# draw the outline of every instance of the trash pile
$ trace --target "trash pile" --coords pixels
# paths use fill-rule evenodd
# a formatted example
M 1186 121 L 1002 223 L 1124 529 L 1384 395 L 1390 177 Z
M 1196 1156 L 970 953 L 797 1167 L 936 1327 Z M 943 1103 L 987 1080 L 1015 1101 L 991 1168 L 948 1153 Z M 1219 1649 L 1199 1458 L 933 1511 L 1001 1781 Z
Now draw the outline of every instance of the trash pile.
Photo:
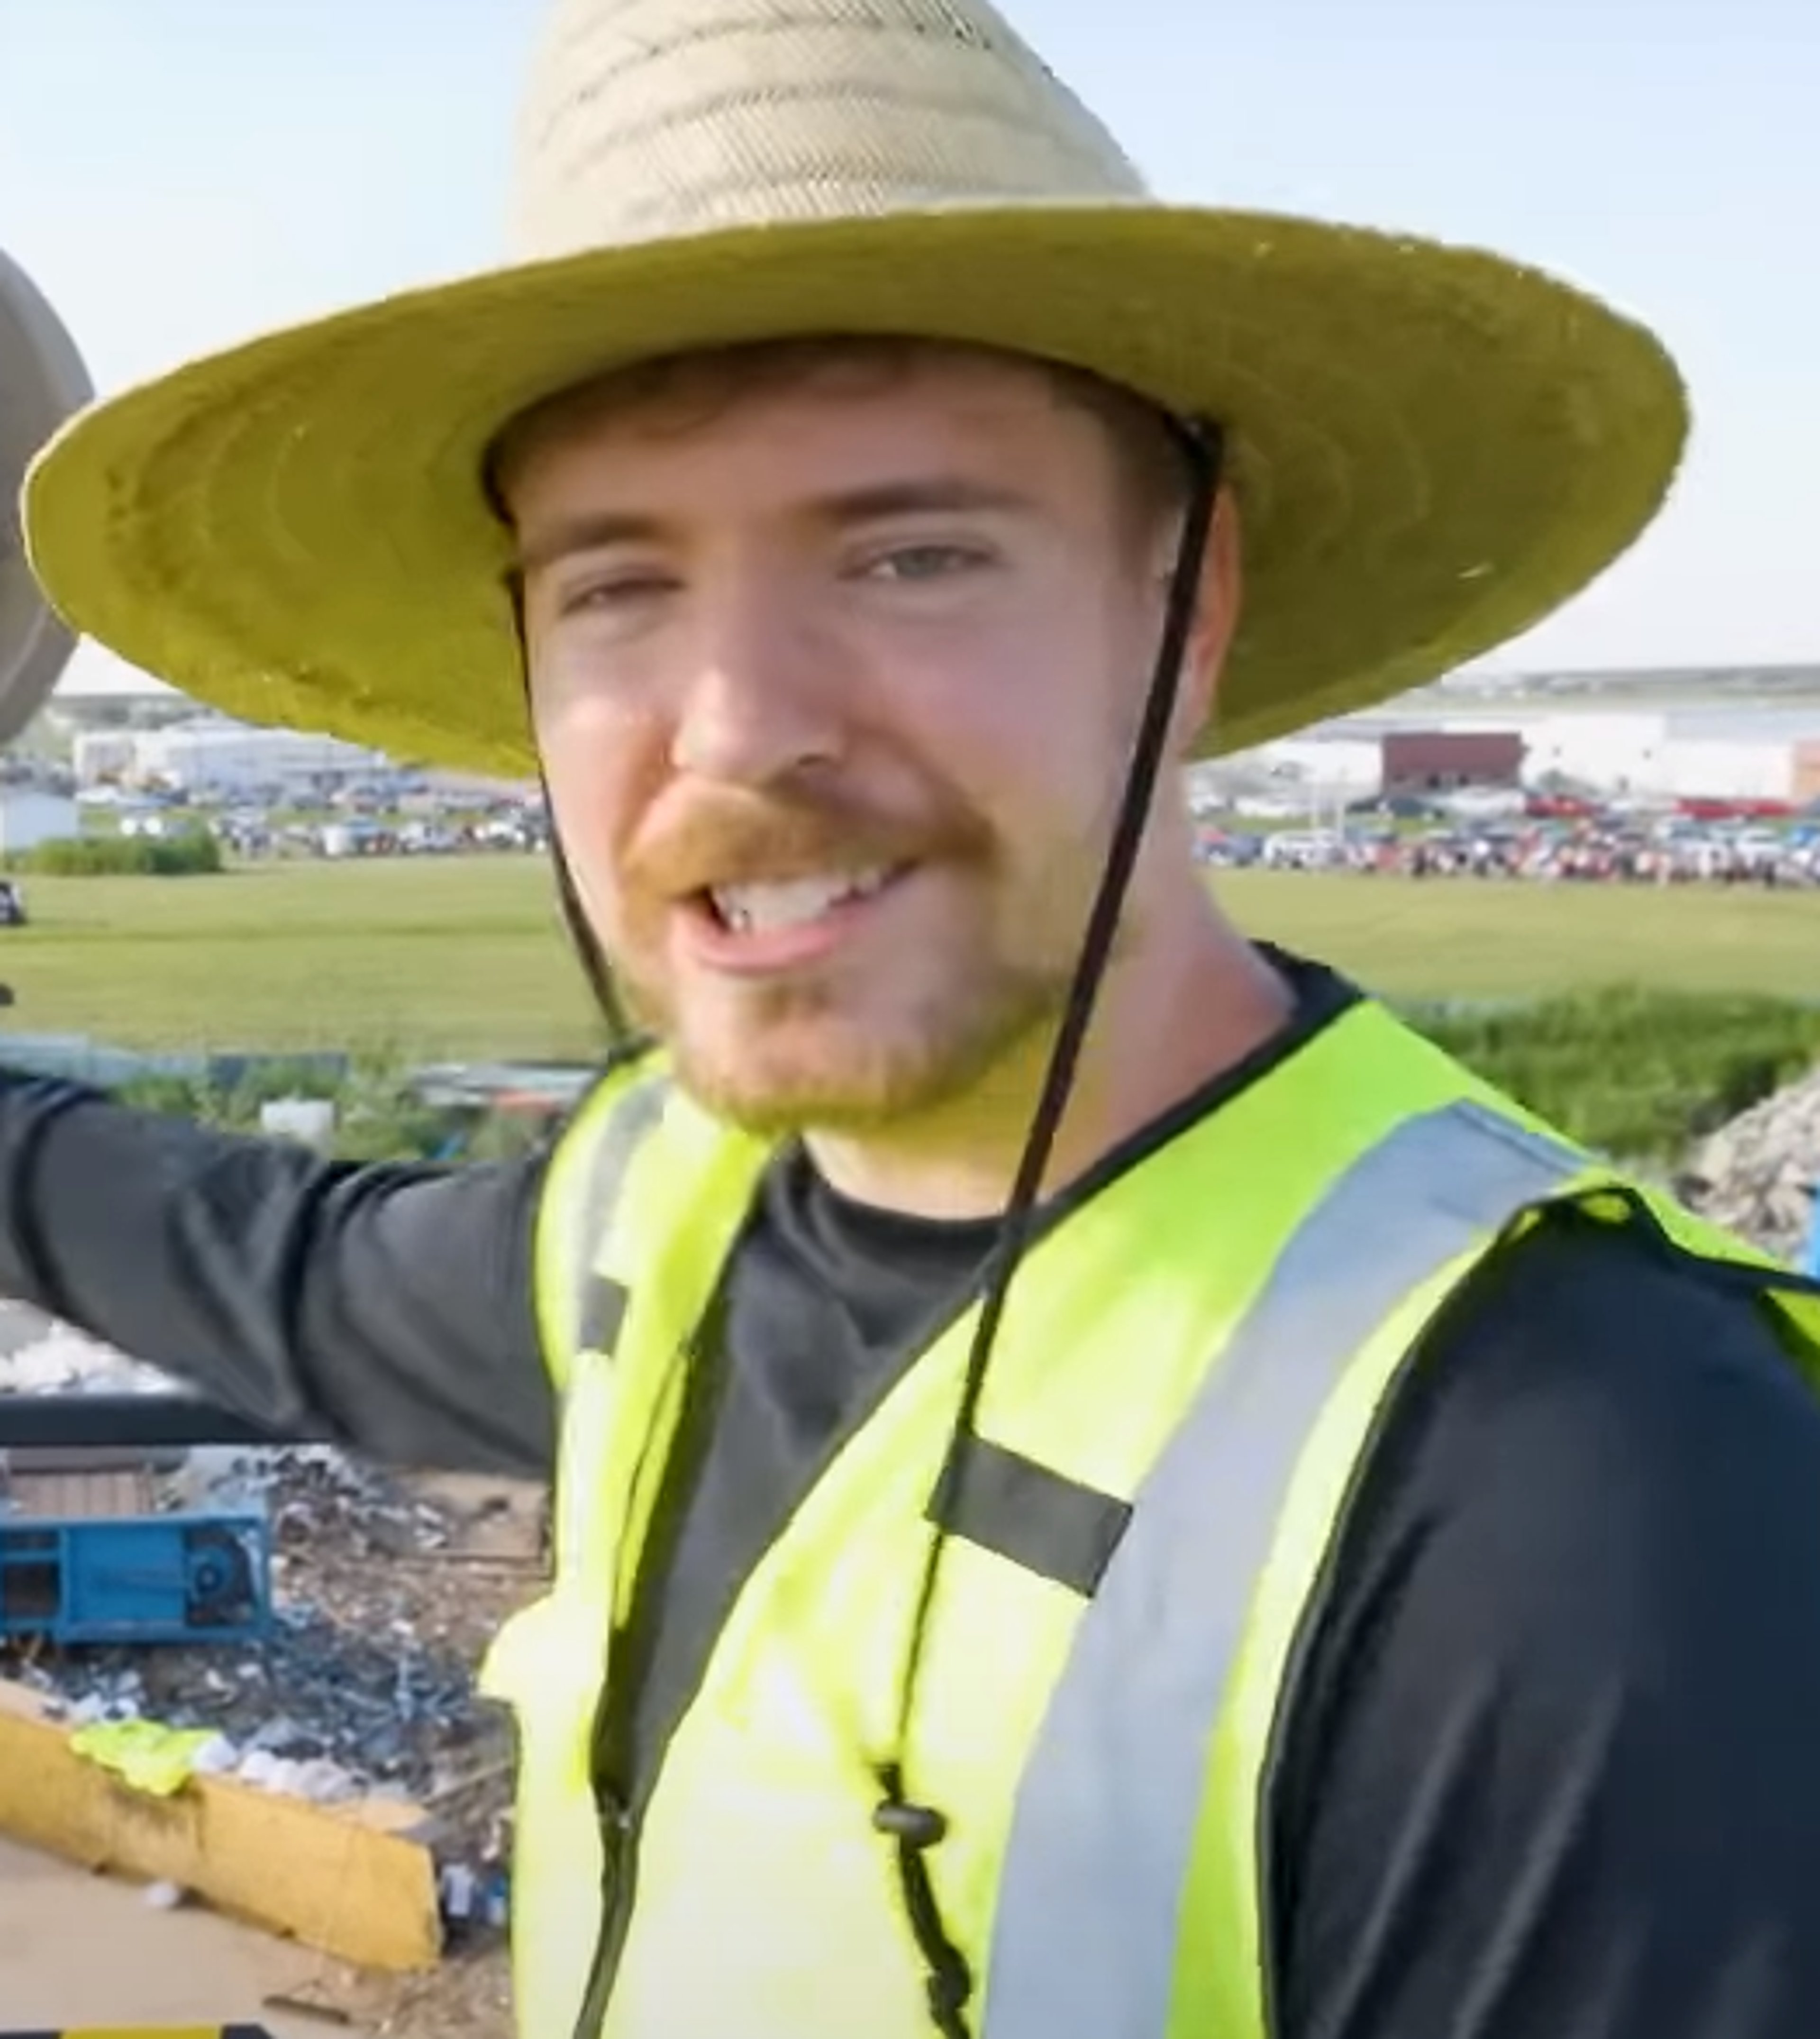
M 55 1647 L 40 1638 L 0 1643 L 0 1675 L 34 1689 L 75 1730 L 147 1722 L 192 1736 L 195 1770 L 331 1805 L 371 1795 L 407 1798 L 430 1814 L 431 1842 L 454 1896 L 454 1914 L 484 1917 L 507 1851 L 511 1756 L 509 1722 L 475 1690 L 479 1661 L 502 1621 L 544 1589 L 542 1492 L 528 1483 L 383 1472 L 325 1447 L 196 1449 L 156 1471 L 154 1487 L 161 1509 L 263 1512 L 272 1528 L 273 1624 L 260 1643 Z M 0 1392 L 115 1392 L 169 1384 L 122 1355 L 59 1326 L 21 1326 L 11 1306 L 0 1306 Z
M 137 1362 L 117 1350 L 53 1321 L 22 1304 L 0 1301 L 0 1392 L 75 1394 L 176 1392 L 176 1384 L 167 1376 Z
M 454 1541 L 458 1527 L 443 1512 L 367 1469 L 317 1449 L 237 1456 L 226 1469 L 210 1470 L 202 1452 L 164 1482 L 166 1506 L 237 1507 L 261 1502 L 273 1528 L 275 1616 L 270 1638 L 256 1646 L 101 1647 L 28 1656 L 15 1649 L 12 1674 L 55 1699 L 74 1725 L 148 1718 L 177 1729 L 213 1729 L 222 1739 L 207 1768 L 327 1803 L 379 1790 L 425 1801 L 447 1791 L 491 1719 L 474 1699 L 473 1582 L 465 1566 L 458 1583 L 430 1571 Z M 531 1569 L 524 1562 L 497 1568 L 511 1584 L 532 1585 Z
M 1765 1099 L 1709 1136 L 1688 1159 L 1675 1183 L 1679 1194 L 1695 1209 L 1785 1259 L 1799 1263 L 1805 1256 L 1814 1221 L 1814 1192 L 1820 1182 L 1820 1071 L 1814 1072 Z

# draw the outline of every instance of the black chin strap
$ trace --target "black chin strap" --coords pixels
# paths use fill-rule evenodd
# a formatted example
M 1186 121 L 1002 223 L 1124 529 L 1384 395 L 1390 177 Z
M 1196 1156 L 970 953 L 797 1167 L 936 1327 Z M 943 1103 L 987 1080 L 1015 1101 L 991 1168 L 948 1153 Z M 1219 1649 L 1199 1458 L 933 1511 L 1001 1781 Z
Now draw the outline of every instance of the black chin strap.
M 558 829 L 546 780 L 540 762 L 538 773 L 549 830 L 550 852 L 560 909 L 606 1031 L 609 1052 L 633 1040 L 637 1031 L 628 1016 L 605 954 L 587 919 Z
M 967 1961 L 945 1930 L 928 1868 L 927 1853 L 945 1837 L 949 1824 L 940 1810 L 910 1798 L 904 1757 L 965 1449 L 972 1439 L 990 1361 L 1013 1274 L 1027 1250 L 1054 1144 L 1070 1095 L 1083 1042 L 1113 947 L 1126 897 L 1165 762 L 1222 477 L 1224 442 L 1217 426 L 1176 424 L 1191 473 L 1191 486 L 1158 651 L 1108 851 L 1041 1092 L 992 1254 L 948 1449 L 927 1512 L 934 1527 L 921 1581 L 900 1688 L 895 1754 L 876 1770 L 883 1796 L 873 1814 L 874 1828 L 893 1841 L 905 1909 L 927 1970 L 926 1988 L 932 2022 L 942 2039 L 971 2039 L 966 2009 L 975 1985 Z
M 627 1013 L 605 953 L 587 918 L 562 841 L 540 748 L 537 744 L 528 653 L 524 630 L 522 590 L 515 578 L 507 581 L 519 652 L 519 674 L 543 806 L 560 909 L 606 1031 L 608 1054 L 634 1040 L 637 1033 Z

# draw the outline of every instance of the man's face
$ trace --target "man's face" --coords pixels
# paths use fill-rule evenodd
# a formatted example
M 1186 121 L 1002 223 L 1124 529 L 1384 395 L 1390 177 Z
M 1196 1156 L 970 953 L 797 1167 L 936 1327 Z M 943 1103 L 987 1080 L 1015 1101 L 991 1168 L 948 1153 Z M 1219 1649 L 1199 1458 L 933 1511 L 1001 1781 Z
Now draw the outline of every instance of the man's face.
M 1059 1015 L 1098 876 L 1161 625 L 1162 576 L 1106 425 L 1037 369 L 960 351 L 927 351 L 883 369 L 864 355 L 744 385 L 722 363 L 707 387 L 575 400 L 538 421 L 511 463 L 505 486 L 524 570 L 524 618 L 535 720 L 560 833 L 584 906 L 638 1015 L 669 1039 L 682 1080 L 712 1109 L 757 1129 L 864 1130 L 954 1103 Z M 1142 932 L 1142 875 L 1128 909 L 1127 941 Z

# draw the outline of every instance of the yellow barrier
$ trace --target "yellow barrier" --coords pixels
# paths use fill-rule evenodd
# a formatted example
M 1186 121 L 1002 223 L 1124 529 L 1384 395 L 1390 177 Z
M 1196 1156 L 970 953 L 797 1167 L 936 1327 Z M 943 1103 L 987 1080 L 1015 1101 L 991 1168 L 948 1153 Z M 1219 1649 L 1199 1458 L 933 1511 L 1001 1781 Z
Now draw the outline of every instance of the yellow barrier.
M 226 1778 L 196 1777 L 171 1797 L 141 1792 L 72 1749 L 70 1730 L 51 1718 L 37 1695 L 0 1680 L 0 1834 L 95 1870 L 112 1870 L 144 1881 L 174 1883 L 217 1910 L 356 1965 L 400 1972 L 434 1967 L 442 1952 L 436 1872 L 420 1808 L 400 1802 L 372 1801 L 331 1808 L 260 1790 Z M 155 2039 L 213 2039 L 217 2031 L 252 2039 L 251 2027 L 227 2027 Z M 82 2039 L 112 2039 L 112 2034 L 89 2033 Z
M 222 2026 L 173 2027 L 91 2027 L 33 2030 L 27 2031 L 0 2031 L 0 2039 L 271 2039 L 264 2027 L 237 2024 Z

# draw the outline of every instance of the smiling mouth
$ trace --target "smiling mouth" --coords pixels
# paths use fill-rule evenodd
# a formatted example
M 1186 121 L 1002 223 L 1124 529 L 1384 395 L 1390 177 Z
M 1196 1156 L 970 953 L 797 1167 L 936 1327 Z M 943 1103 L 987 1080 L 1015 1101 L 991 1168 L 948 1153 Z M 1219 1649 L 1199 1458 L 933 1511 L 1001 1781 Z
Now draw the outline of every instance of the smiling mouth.
M 735 935 L 764 936 L 811 927 L 838 909 L 874 898 L 902 875 L 907 867 L 878 865 L 851 871 L 814 874 L 790 879 L 711 886 L 696 895 L 701 906 L 724 931 Z

